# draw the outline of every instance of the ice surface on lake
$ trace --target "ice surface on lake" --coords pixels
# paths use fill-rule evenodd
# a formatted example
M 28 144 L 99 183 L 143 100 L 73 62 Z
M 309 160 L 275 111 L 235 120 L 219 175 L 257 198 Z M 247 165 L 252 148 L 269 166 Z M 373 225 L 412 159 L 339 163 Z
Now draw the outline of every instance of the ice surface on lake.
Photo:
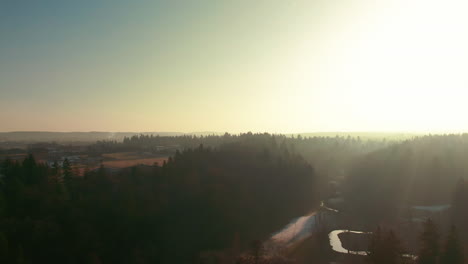
M 441 205 L 427 206 L 413 206 L 412 208 L 416 210 L 418 210 L 430 212 L 439 212 L 447 210 L 452 206 L 448 204 L 445 205 Z
M 370 232 L 355 231 L 347 230 L 335 230 L 329 233 L 330 246 L 331 245 L 333 250 L 336 252 L 347 254 L 366 256 L 368 253 L 365 251 L 352 251 L 344 248 L 341 241 L 339 237 L 339 235 L 343 233 L 364 234 L 373 234 Z M 413 255 L 409 254 L 403 254 L 402 257 L 407 258 L 416 259 L 417 257 Z
M 348 254 L 359 255 L 363 255 L 363 256 L 367 255 L 367 251 L 350 251 L 344 248 L 341 241 L 339 237 L 339 235 L 343 233 L 364 234 L 369 234 L 369 233 L 358 231 L 339 230 L 335 230 L 331 232 L 330 231 L 329 237 L 330 241 L 330 245 L 331 245 L 333 250 L 336 252 Z

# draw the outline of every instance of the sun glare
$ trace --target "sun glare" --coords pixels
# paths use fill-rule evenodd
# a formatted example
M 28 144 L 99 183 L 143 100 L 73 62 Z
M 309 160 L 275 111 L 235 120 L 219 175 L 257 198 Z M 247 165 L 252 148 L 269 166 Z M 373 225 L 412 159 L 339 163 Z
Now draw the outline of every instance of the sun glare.
M 438 1 L 395 1 L 390 4 L 380 4 L 370 5 L 360 9 L 348 19 L 354 22 L 338 29 L 329 41 L 329 49 L 320 56 L 323 62 L 319 67 L 320 76 L 309 82 L 309 86 L 319 85 L 331 90 L 336 94 L 336 104 L 346 107 L 348 113 L 355 123 L 361 123 L 360 127 L 395 130 L 440 131 L 458 131 L 468 128 L 463 125 L 468 119 L 461 114 L 468 111 L 465 103 L 468 93 L 467 87 L 468 51 L 468 21 L 463 11 L 467 6 L 466 2 L 452 0 L 449 4 Z

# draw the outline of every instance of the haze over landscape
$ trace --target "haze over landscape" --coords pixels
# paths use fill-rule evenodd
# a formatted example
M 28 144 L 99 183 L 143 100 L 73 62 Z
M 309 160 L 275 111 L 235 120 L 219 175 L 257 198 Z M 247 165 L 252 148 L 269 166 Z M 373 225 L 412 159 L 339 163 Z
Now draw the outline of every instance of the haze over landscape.
M 15 264 L 134 264 L 468 264 L 468 59 L 468 2 L 460 0 L 347 0 L 106 0 L 58 1 L 0 0 L 0 263 Z
M 205 131 L 298 133 L 322 131 L 383 131 L 464 132 L 468 127 L 467 107 L 465 103 L 467 79 L 464 69 L 468 67 L 466 2 L 453 0 L 443 4 L 439 1 L 302 1 L 89 1 L 69 2 L 49 0 L 45 1 L 3 1 L 0 5 L 0 33 L 2 37 L 0 48 L 0 131 L 171 131 L 184 132 Z

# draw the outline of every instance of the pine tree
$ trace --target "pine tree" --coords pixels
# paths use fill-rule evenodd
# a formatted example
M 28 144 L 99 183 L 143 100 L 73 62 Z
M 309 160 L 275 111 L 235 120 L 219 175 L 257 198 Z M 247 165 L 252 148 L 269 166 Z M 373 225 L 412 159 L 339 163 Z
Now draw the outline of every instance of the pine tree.
M 24 183 L 28 185 L 35 184 L 39 183 L 39 179 L 37 171 L 37 164 L 35 159 L 33 155 L 29 154 L 23 161 L 22 165 L 24 170 Z
M 8 241 L 5 235 L 1 232 L 0 233 L 0 263 L 7 263 L 8 255 Z
M 16 259 L 16 263 L 18 264 L 22 264 L 26 263 L 24 255 L 24 251 L 22 245 L 19 245 L 18 247 Z
M 382 240 L 382 232 L 380 227 L 378 227 L 376 231 L 372 234 L 369 245 L 368 254 L 367 252 L 368 258 L 370 263 L 379 263 L 379 261 L 383 258 L 380 245 Z
M 66 185 L 69 186 L 69 185 L 71 181 L 72 175 L 73 177 L 72 169 L 71 165 L 68 159 L 66 157 L 63 162 L 62 168 L 63 178 Z
M 418 264 L 437 264 L 439 256 L 439 234 L 436 226 L 434 222 L 429 218 L 425 223 L 423 232 L 421 235 L 421 247 L 419 253 L 418 260 Z
M 460 179 L 457 184 L 453 195 L 452 204 L 452 219 L 453 223 L 459 227 L 458 233 L 459 231 L 462 237 L 468 233 L 467 232 L 466 224 L 468 220 L 468 202 L 467 204 L 468 198 L 468 193 L 466 183 L 464 179 Z
M 402 251 L 401 243 L 395 234 L 392 230 L 384 232 L 379 228 L 372 235 L 369 247 L 368 258 L 369 263 L 376 264 L 395 264 L 400 263 Z
M 0 217 L 1 218 L 6 211 L 7 202 L 4 194 L 1 190 L 0 188 Z M 0 187 L 1 189 L 3 187 L 2 185 L 1 178 L 0 180 Z
M 387 233 L 385 241 L 384 246 L 386 252 L 386 256 L 387 260 L 383 263 L 393 264 L 394 263 L 399 263 L 402 253 L 402 247 L 400 241 L 392 230 L 391 230 Z
M 463 251 L 460 244 L 455 226 L 452 226 L 446 240 L 442 254 L 441 259 L 441 263 L 446 264 L 463 264 L 464 260 Z
M 60 181 L 60 167 L 57 161 L 53 161 L 55 162 L 52 165 L 52 171 L 49 178 L 50 178 L 50 183 L 53 184 L 58 185 Z

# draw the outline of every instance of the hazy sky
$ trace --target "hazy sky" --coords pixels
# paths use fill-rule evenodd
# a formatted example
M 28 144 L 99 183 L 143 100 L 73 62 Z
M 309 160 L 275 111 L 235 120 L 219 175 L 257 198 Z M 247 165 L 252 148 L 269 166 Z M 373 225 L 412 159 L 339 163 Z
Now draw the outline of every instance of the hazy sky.
M 468 6 L 465 1 L 397 0 L 386 1 L 300 0 L 225 0 L 108 1 L 90 0 L 71 1 L 55 0 L 0 0 L 0 131 L 33 130 L 64 131 L 231 131 L 307 132 L 320 131 L 468 131 Z

